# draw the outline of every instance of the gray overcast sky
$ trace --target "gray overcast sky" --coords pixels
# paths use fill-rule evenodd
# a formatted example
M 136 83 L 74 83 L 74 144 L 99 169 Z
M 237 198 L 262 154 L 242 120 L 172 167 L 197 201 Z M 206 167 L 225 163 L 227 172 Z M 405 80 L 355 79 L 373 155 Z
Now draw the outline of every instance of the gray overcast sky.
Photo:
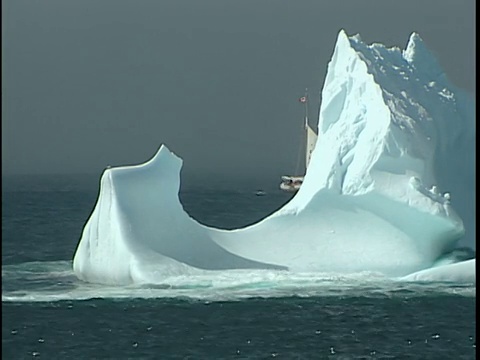
M 417 31 L 430 49 L 437 55 L 449 78 L 457 85 L 473 93 L 475 88 L 475 0 L 469 0 L 362 0 L 130 0 L 3 0 L 2 5 L 2 167 L 3 174 L 100 173 L 107 164 L 118 165 L 143 162 L 152 156 L 160 144 L 164 143 L 183 159 L 186 173 L 276 176 L 294 171 L 300 139 L 299 129 L 303 109 L 297 100 L 307 86 L 311 91 L 311 120 L 316 127 L 319 94 L 338 32 L 343 27 L 350 36 L 358 32 L 367 43 L 379 42 L 404 48 L 411 31 Z

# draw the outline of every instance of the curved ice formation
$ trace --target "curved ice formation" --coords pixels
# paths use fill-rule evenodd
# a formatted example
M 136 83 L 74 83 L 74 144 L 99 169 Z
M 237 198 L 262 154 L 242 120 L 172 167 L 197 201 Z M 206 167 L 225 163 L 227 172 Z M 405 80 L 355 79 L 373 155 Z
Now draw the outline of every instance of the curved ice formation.
M 205 226 L 192 219 L 183 209 L 178 197 L 182 161 L 163 145 L 151 160 L 141 165 L 106 169 L 102 175 L 99 196 L 93 212 L 85 225 L 74 259 L 74 272 L 81 280 L 109 284 L 156 283 L 170 276 L 192 274 L 207 270 L 240 269 L 276 269 L 303 272 L 340 272 L 377 271 L 389 276 L 400 277 L 431 268 L 437 260 L 452 250 L 465 234 L 464 224 L 453 208 L 461 209 L 462 218 L 467 219 L 467 236 L 474 236 L 472 193 L 474 189 L 474 116 L 472 99 L 449 83 L 434 57 L 425 47 L 417 34 L 412 34 L 405 51 L 377 44 L 365 45 L 358 36 L 349 37 L 340 31 L 324 85 L 318 125 L 319 136 L 302 187 L 292 200 L 276 213 L 249 227 L 228 231 Z M 475 277 L 470 265 L 461 267 L 467 280 Z
M 406 281 L 439 282 L 454 282 L 456 283 L 461 282 L 476 283 L 475 270 L 475 259 L 471 259 L 466 261 L 425 269 L 406 276 L 400 279 Z

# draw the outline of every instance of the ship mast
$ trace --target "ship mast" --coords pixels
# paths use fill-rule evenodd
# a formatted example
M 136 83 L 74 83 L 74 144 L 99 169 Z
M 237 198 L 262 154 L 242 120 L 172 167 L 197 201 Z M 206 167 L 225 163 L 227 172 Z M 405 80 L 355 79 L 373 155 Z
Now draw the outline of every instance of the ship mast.
M 304 103 L 305 115 L 305 129 L 309 128 L 308 127 L 308 93 L 308 88 L 306 88 L 304 97 L 305 101 L 302 103 Z
M 308 150 L 309 144 L 308 139 L 309 133 L 308 135 L 309 130 L 308 115 L 308 105 L 309 101 L 308 96 L 308 88 L 305 88 L 305 92 L 304 99 L 305 99 L 304 104 L 305 113 L 304 136 L 303 144 L 304 146 L 304 154 L 308 152 L 309 148 Z M 307 157 L 305 161 L 305 173 L 308 166 L 308 154 Z

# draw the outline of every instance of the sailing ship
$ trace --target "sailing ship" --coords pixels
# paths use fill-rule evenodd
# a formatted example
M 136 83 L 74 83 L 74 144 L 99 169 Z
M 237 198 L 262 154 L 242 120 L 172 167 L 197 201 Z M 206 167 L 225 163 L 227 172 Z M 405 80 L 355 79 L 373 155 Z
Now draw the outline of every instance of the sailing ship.
M 315 147 L 317 139 L 317 135 L 314 130 L 310 126 L 308 120 L 308 100 L 307 89 L 305 95 L 298 100 L 304 104 L 305 111 L 304 124 L 304 137 L 300 145 L 300 151 L 303 149 L 305 152 L 305 173 L 310 161 L 311 155 Z M 291 192 L 295 192 L 299 190 L 302 184 L 304 179 L 304 175 L 298 174 L 299 170 L 300 158 L 297 161 L 297 166 L 296 175 L 285 175 L 281 177 L 282 181 L 280 185 L 280 189 Z

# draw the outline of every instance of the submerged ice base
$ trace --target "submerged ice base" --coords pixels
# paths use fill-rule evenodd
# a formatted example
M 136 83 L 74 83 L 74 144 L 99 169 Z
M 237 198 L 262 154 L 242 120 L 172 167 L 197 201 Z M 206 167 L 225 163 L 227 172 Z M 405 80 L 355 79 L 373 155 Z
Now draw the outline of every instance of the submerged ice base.
M 453 250 L 465 233 L 465 226 L 451 205 L 469 198 L 464 193 L 475 190 L 464 186 L 474 183 L 473 163 L 454 164 L 456 174 L 447 171 L 444 162 L 457 159 L 474 147 L 473 101 L 449 84 L 438 65 L 416 34 L 412 35 L 406 50 L 388 49 L 379 44 L 365 45 L 358 36 L 350 37 L 340 31 L 323 89 L 318 128 L 319 135 L 303 185 L 293 199 L 280 210 L 255 225 L 235 230 L 221 230 L 205 226 L 192 219 L 183 209 L 178 197 L 182 161 L 163 145 L 151 160 L 141 165 L 106 169 L 103 173 L 97 203 L 84 228 L 73 262 L 74 273 L 82 280 L 106 284 L 159 283 L 167 277 L 195 274 L 204 270 L 249 269 L 271 269 L 305 272 L 351 273 L 365 271 L 379 272 L 388 276 L 400 277 L 431 268 L 440 257 Z M 472 279 L 471 266 L 464 266 L 465 279 Z M 453 198 L 444 194 L 447 189 Z

